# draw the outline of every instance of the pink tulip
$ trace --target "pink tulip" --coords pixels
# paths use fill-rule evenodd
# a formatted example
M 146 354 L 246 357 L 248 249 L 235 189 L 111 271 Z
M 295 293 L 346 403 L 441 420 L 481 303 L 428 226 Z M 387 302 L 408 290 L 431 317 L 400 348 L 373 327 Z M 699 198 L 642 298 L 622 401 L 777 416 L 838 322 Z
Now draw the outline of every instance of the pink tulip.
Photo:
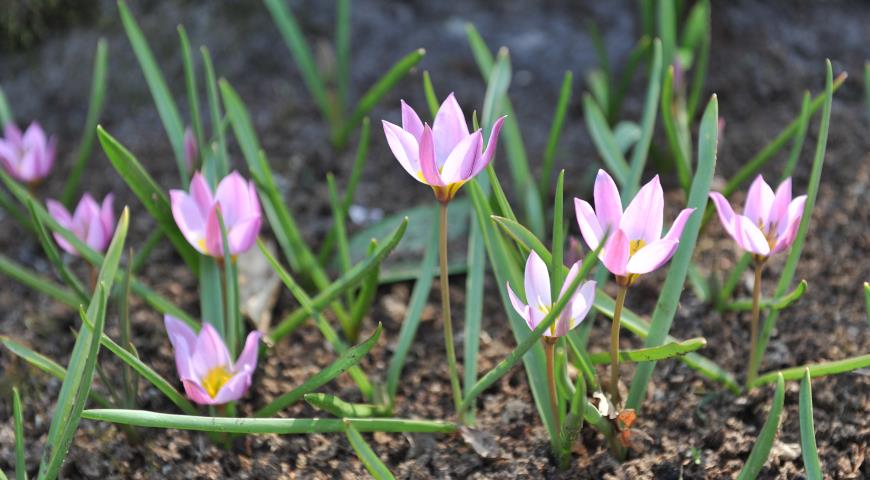
M 98 252 L 104 252 L 112 239 L 115 227 L 115 217 L 113 209 L 113 194 L 108 193 L 100 206 L 89 193 L 85 193 L 81 199 L 72 215 L 60 202 L 49 198 L 46 202 L 49 214 L 63 227 L 73 232 L 76 237 Z M 77 249 L 58 233 L 54 233 L 54 238 L 62 249 L 73 255 L 78 255 Z
M 737 215 L 723 195 L 713 191 L 710 196 L 716 207 L 722 225 L 742 249 L 764 258 L 768 256 L 788 249 L 795 239 L 803 212 L 806 194 L 792 199 L 791 178 L 788 178 L 780 184 L 775 193 L 760 174 L 753 182 L 749 189 L 743 215 Z
M 402 127 L 383 120 L 384 131 L 390 148 L 399 162 L 412 177 L 432 188 L 438 201 L 444 204 L 452 200 L 461 186 L 485 168 L 493 159 L 504 117 L 497 119 L 494 125 L 485 149 L 481 130 L 470 133 L 463 113 L 452 92 L 440 107 L 431 128 L 428 124 L 423 124 L 415 111 L 402 100 Z
M 234 364 L 231 359 L 229 352 L 219 333 L 208 323 L 204 324 L 198 335 L 183 322 L 166 314 L 164 321 L 169 338 L 174 350 L 177 371 L 189 399 L 196 403 L 204 405 L 219 405 L 238 400 L 244 395 L 250 386 L 253 374 L 257 365 L 258 346 L 261 335 L 257 330 L 248 334 L 244 348 Z
M 675 252 L 687 220 L 695 209 L 689 208 L 681 211 L 666 235 L 662 238 L 664 199 L 658 175 L 641 188 L 624 212 L 618 190 L 612 178 L 603 170 L 599 170 L 594 187 L 595 211 L 588 202 L 575 198 L 576 217 L 583 237 L 590 249 L 597 248 L 601 239 L 609 232 L 609 237 L 600 254 L 600 258 L 608 270 L 616 276 L 619 283 L 631 286 L 640 275 L 654 271 L 667 262 Z
M 254 243 L 260 230 L 262 219 L 261 208 L 253 182 L 245 180 L 237 171 L 233 171 L 219 183 L 214 197 L 207 182 L 200 172 L 196 172 L 191 180 L 189 193 L 181 190 L 170 190 L 173 217 L 182 233 L 190 244 L 203 254 L 220 258 L 224 256 L 221 228 L 217 213 L 219 207 L 226 228 L 230 252 L 234 256 L 247 251 Z
M 192 171 L 196 169 L 199 163 L 198 145 L 196 139 L 192 131 L 189 127 L 185 129 L 183 138 L 184 144 L 184 156 L 186 165 L 189 171 Z
M 528 304 L 524 304 L 514 292 L 508 283 L 507 287 L 510 299 L 515 310 L 527 323 L 530 329 L 534 330 L 552 309 L 556 302 L 551 297 L 550 277 L 547 266 L 541 258 L 533 250 L 529 255 L 525 268 L 525 278 L 524 282 L 525 294 Z M 575 291 L 571 299 L 553 325 L 543 334 L 548 337 L 557 337 L 562 336 L 582 322 L 594 302 L 596 281 L 586 281 Z M 572 265 L 565 279 L 560 292 L 559 298 L 565 295 L 568 288 L 579 272 L 580 261 Z
M 5 138 L 0 139 L 0 165 L 12 176 L 20 181 L 28 183 L 35 183 L 46 177 L 52 169 L 55 155 L 55 141 L 53 137 L 49 139 L 37 121 L 32 123 L 23 134 L 14 123 L 8 122 L 4 129 Z

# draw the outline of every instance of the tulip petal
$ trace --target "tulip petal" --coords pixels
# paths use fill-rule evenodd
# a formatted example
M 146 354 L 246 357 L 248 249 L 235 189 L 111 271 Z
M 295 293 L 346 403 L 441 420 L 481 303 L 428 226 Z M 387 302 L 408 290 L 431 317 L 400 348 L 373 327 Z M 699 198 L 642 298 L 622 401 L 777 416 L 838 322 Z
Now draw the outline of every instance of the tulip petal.
M 479 157 L 482 143 L 482 133 L 478 130 L 461 141 L 456 146 L 449 154 L 441 170 L 440 176 L 444 183 L 448 184 L 465 181 L 469 179 L 476 161 Z
M 234 171 L 221 180 L 216 190 L 214 201 L 221 205 L 221 211 L 225 224 L 229 230 L 234 225 L 238 222 L 245 220 L 253 216 L 250 191 L 253 185 L 244 179 L 239 172 L 234 170 Z
M 216 257 L 223 257 L 224 255 L 222 236 L 222 232 L 219 219 L 217 214 L 220 204 L 215 204 L 209 213 L 206 222 L 204 236 L 204 253 Z
M 642 240 L 648 244 L 660 239 L 662 232 L 664 203 L 662 188 L 657 174 L 650 182 L 643 186 L 625 210 L 619 224 L 621 229 L 625 232 L 629 240 Z
M 258 216 L 243 221 L 234 225 L 228 233 L 228 240 L 231 255 L 237 255 L 246 252 L 253 246 L 260 231 L 262 221 L 262 217 Z
M 73 229 L 73 220 L 67 209 L 58 201 L 51 199 L 47 199 L 46 202 L 47 209 L 52 218 L 53 218 L 63 227 L 74 232 Z M 78 255 L 77 251 L 63 236 L 56 232 L 54 232 L 53 237 L 60 247 L 65 251 L 73 255 Z
M 595 281 L 585 281 L 575 293 L 571 305 L 572 328 L 581 323 L 593 306 L 597 285 Z
M 186 378 L 191 377 L 193 373 L 190 368 L 190 359 L 194 350 L 197 338 L 196 333 L 183 322 L 169 315 L 164 315 L 164 323 L 170 342 L 173 347 L 177 371 L 180 378 Z
M 667 234 L 662 238 L 664 239 L 678 242 L 680 239 L 687 222 L 695 210 L 694 208 L 688 208 L 682 210 L 678 215 Z
M 115 225 L 115 219 L 113 207 L 114 195 L 110 193 L 105 196 L 100 209 L 100 220 L 105 231 L 109 236 L 113 233 Z
M 235 372 L 239 373 L 244 372 L 252 372 L 256 370 L 259 347 L 259 342 L 262 335 L 259 331 L 253 331 L 248 334 L 242 351 L 239 355 L 233 368 Z
M 735 230 L 736 214 L 725 197 L 721 194 L 717 192 L 711 192 L 709 195 L 715 205 L 721 224 L 728 234 L 736 238 Z
M 660 239 L 646 245 L 639 250 L 630 258 L 626 267 L 627 272 L 633 274 L 645 274 L 653 271 L 657 269 L 667 262 L 674 254 L 680 242 L 668 239 Z
M 474 177 L 487 166 L 490 164 L 494 157 L 497 149 L 500 132 L 507 116 L 502 116 L 495 121 L 491 130 L 488 142 L 485 150 L 473 167 L 469 177 Z
M 469 135 L 469 130 L 463 112 L 452 92 L 440 106 L 434 120 L 432 128 L 434 136 L 434 151 L 436 164 L 439 169 L 443 166 L 446 159 L 449 154 L 459 142 Z
M 576 262 L 570 267 L 569 271 L 565 277 L 561 288 L 559 294 L 560 299 L 566 294 L 569 287 L 579 272 L 581 262 Z M 568 311 L 567 307 L 564 311 Z
M 788 249 L 795 240 L 802 218 L 805 203 L 806 199 L 806 195 L 802 195 L 797 197 L 790 203 L 787 216 L 786 227 L 783 233 L 777 236 L 777 242 L 772 252 L 775 253 Z
M 534 312 L 541 303 L 548 308 L 552 303 L 551 297 L 549 273 L 546 265 L 536 252 L 532 251 L 528 257 L 525 269 L 524 285 L 527 302 Z
M 402 130 L 403 130 L 411 134 L 415 139 L 419 140 L 423 130 L 423 124 L 415 110 L 411 107 L 403 100 L 401 100 L 402 122 Z
M 767 226 L 768 224 L 768 219 L 775 196 L 770 186 L 764 180 L 762 175 L 758 175 L 751 185 L 748 192 L 744 209 L 743 216 L 747 217 L 753 224 Z
M 87 222 L 85 230 L 86 232 L 85 243 L 93 249 L 100 252 L 104 251 L 108 243 L 108 232 L 105 231 L 102 221 L 99 215 L 95 215 L 86 220 Z
M 618 228 L 610 236 L 601 254 L 601 261 L 610 272 L 618 276 L 624 276 L 626 273 L 626 266 L 629 260 L 630 242 L 628 238 L 622 230 Z
M 419 148 L 420 170 L 426 183 L 432 186 L 446 186 L 442 180 L 437 166 L 436 165 L 435 148 L 433 142 L 433 130 L 426 124 L 420 141 Z
M 604 234 L 600 225 L 597 217 L 590 204 L 587 202 L 578 198 L 574 198 L 575 208 L 575 214 L 582 235 L 588 247 L 593 250 L 597 248 Z
M 216 404 L 215 402 L 204 389 L 203 387 L 191 379 L 182 379 L 182 381 L 186 395 L 192 401 L 198 404 L 205 405 L 212 405 Z
M 754 222 L 745 216 L 741 215 L 736 217 L 734 237 L 740 247 L 749 252 L 759 255 L 766 256 L 770 254 L 770 246 L 764 234 Z
M 207 254 L 204 242 L 205 234 L 205 224 L 206 220 L 201 213 L 198 206 L 191 196 L 181 190 L 170 190 L 171 208 L 174 220 L 185 238 L 196 250 L 203 254 Z
M 239 400 L 247 391 L 250 386 L 252 373 L 249 371 L 242 373 L 238 373 L 225 383 L 218 391 L 213 401 L 215 405 L 219 405 L 227 403 L 231 401 Z
M 413 177 L 417 180 L 423 182 L 419 175 L 420 168 L 419 163 L 419 151 L 418 140 L 411 134 L 403 130 L 398 126 L 386 121 L 382 121 L 386 138 L 389 146 L 394 156 L 405 170 Z
M 191 369 L 196 378 L 201 379 L 216 367 L 223 367 L 228 369 L 232 364 L 230 356 L 226 346 L 220 335 L 214 327 L 208 323 L 204 323 L 202 328 L 197 337 L 191 363 Z
M 601 229 L 611 231 L 620 226 L 620 222 L 623 214 L 620 195 L 617 187 L 611 176 L 604 169 L 599 169 L 596 178 L 593 191 L 595 206 L 595 212 Z
M 197 171 L 194 174 L 191 180 L 189 188 L 189 194 L 197 207 L 202 217 L 205 218 L 214 203 L 214 199 L 209 184 L 201 173 Z

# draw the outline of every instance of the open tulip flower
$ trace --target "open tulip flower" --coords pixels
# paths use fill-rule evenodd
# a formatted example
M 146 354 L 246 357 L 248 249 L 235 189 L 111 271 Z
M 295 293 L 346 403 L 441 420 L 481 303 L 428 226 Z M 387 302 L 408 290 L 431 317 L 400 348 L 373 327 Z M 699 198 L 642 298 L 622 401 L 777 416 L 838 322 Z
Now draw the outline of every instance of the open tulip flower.
M 723 227 L 742 249 L 755 255 L 757 260 L 762 261 L 770 255 L 786 250 L 794 242 L 803 212 L 806 195 L 802 195 L 792 199 L 791 178 L 787 178 L 780 184 L 775 193 L 760 174 L 750 186 L 742 215 L 736 214 L 725 197 L 717 192 L 710 193 Z
M 643 186 L 623 212 L 619 191 L 612 178 L 603 170 L 599 170 L 594 187 L 595 210 L 587 201 L 575 198 L 576 217 L 583 237 L 590 249 L 596 249 L 604 235 L 610 234 L 600 254 L 601 259 L 606 268 L 617 277 L 617 282 L 626 286 L 632 285 L 640 275 L 654 271 L 670 260 L 678 246 L 680 237 L 687 221 L 694 209 L 688 208 L 681 211 L 666 235 L 662 236 L 664 200 L 662 188 L 658 176 Z
M 234 256 L 247 251 L 254 244 L 262 223 L 262 215 L 257 193 L 253 183 L 244 179 L 237 171 L 233 171 L 219 183 L 214 196 L 205 178 L 199 172 L 195 173 L 190 184 L 190 191 L 170 190 L 172 212 L 176 223 L 188 242 L 202 254 L 220 258 L 224 257 L 224 249 L 220 224 L 217 213 L 219 208 L 226 229 L 230 254 Z
M 37 122 L 32 122 L 23 134 L 14 123 L 8 122 L 4 129 L 4 138 L 0 140 L 0 165 L 12 176 L 17 180 L 31 184 L 37 183 L 48 175 L 53 166 L 55 154 L 55 138 L 47 138 L 45 133 Z
M 231 360 L 229 352 L 222 338 L 215 328 L 208 323 L 204 324 L 198 335 L 186 323 L 166 314 L 164 321 L 169 338 L 174 350 L 177 371 L 189 399 L 201 405 L 220 405 L 240 399 L 250 387 L 252 376 L 256 368 L 259 343 L 261 333 L 254 331 L 248 334 L 244 347 L 235 363 Z
M 431 128 L 422 122 L 416 112 L 403 101 L 401 102 L 402 114 L 402 127 L 383 120 L 384 131 L 390 148 L 401 165 L 414 178 L 432 188 L 438 201 L 444 204 L 452 200 L 461 186 L 480 172 L 490 163 L 494 156 L 501 128 L 505 117 L 495 120 L 485 151 L 482 130 L 470 133 L 463 113 L 452 92 L 440 107 Z
M 102 203 L 98 204 L 89 193 L 85 193 L 72 214 L 58 201 L 51 199 L 47 199 L 47 208 L 50 215 L 63 227 L 73 232 L 76 237 L 98 252 L 104 252 L 112 239 L 116 221 L 113 209 L 113 194 L 107 194 Z M 60 247 L 67 252 L 73 255 L 78 255 L 77 249 L 58 233 L 54 233 L 54 237 Z
M 527 323 L 530 329 L 534 330 L 551 310 L 558 299 L 552 299 L 549 272 L 547 266 L 537 253 L 532 251 L 527 260 L 525 268 L 524 285 L 527 304 L 523 303 L 511 288 L 509 284 L 507 286 L 510 299 L 515 310 Z M 562 337 L 582 321 L 594 303 L 596 281 L 586 281 L 574 293 L 569 303 L 555 322 L 543 335 L 549 337 Z M 568 288 L 579 272 L 580 261 L 572 265 L 565 279 L 560 292 L 560 298 L 565 295 Z

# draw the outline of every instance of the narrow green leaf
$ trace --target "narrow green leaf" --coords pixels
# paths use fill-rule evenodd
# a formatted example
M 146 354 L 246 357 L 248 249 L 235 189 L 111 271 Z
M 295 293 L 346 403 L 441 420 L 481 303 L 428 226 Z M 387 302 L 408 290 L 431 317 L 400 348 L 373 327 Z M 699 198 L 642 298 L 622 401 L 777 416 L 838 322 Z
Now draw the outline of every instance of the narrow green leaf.
M 811 96 L 810 91 L 805 91 L 803 98 L 801 112 L 798 121 L 798 126 L 792 140 L 792 148 L 787 162 L 780 177 L 782 181 L 791 176 L 798 161 L 804 144 L 811 114 L 810 108 Z
M 694 59 L 692 67 L 693 77 L 690 85 L 686 110 L 688 119 L 693 119 L 700 103 L 703 88 L 709 64 L 711 41 L 711 9 L 709 0 L 703 0 L 694 5 L 685 25 L 683 33 L 683 45 L 694 50 Z
M 609 81 L 611 80 L 611 69 L 608 55 L 604 40 L 595 22 L 591 19 L 586 22 L 586 29 L 595 52 L 598 68 L 605 74 L 605 78 Z
M 120 333 L 120 341 L 126 351 L 135 354 L 135 348 L 132 343 L 132 329 L 130 315 L 130 304 L 129 300 L 130 294 L 130 279 L 132 278 L 133 250 L 131 247 L 128 251 L 126 265 L 127 269 L 126 274 L 122 279 L 122 284 L 120 289 L 116 289 L 116 293 L 118 306 L 118 326 Z M 132 408 L 135 406 L 138 389 L 138 376 L 136 376 L 128 365 L 122 365 L 123 406 L 126 408 Z
M 809 180 L 804 208 L 798 230 L 775 290 L 774 297 L 782 297 L 791 285 L 805 242 L 817 197 L 824 163 L 829 129 L 833 94 L 833 79 L 831 62 L 826 60 L 826 92 L 824 106 L 817 140 L 816 149 Z M 755 363 L 749 366 L 752 373 L 757 373 L 779 313 L 778 309 L 772 309 L 765 318 L 756 348 Z
M 641 61 L 648 57 L 648 51 L 651 46 L 651 36 L 645 34 L 637 43 L 630 53 L 624 67 L 617 87 L 614 92 L 610 96 L 608 118 L 612 119 L 616 119 L 619 115 L 625 95 L 631 85 L 636 70 Z
M 174 220 L 167 195 L 145 169 L 135 156 L 100 126 L 97 126 L 97 135 L 104 151 L 115 169 L 134 193 L 168 238 L 187 265 L 195 272 L 199 270 L 198 254 L 183 236 Z
M 539 183 L 538 190 L 543 197 L 548 196 L 550 189 L 550 184 L 555 158 L 556 149 L 563 129 L 565 119 L 572 95 L 573 75 L 572 71 L 566 71 L 564 75 L 552 122 L 544 155 L 543 165 L 539 179 Z
M 15 439 L 15 471 L 17 480 L 27 480 L 25 449 L 25 443 L 23 419 L 21 401 L 19 391 L 17 387 L 12 387 L 13 395 L 13 416 Z
M 864 286 L 865 300 L 867 312 L 867 318 L 869 324 L 870 322 L 870 283 L 866 282 L 865 281 Z
M 583 375 L 578 375 L 573 394 L 571 398 L 568 413 L 565 418 L 561 433 L 561 452 L 560 465 L 562 469 L 567 468 L 570 458 L 572 444 L 573 444 L 582 429 L 587 402 L 586 396 L 587 392 L 586 383 Z
M 561 170 L 556 185 L 553 212 L 552 238 L 551 243 L 551 260 L 549 263 L 551 298 L 558 298 L 563 284 L 564 254 L 564 213 L 563 209 L 564 199 L 564 181 L 565 171 Z
M 14 122 L 14 116 L 10 107 L 8 103 L 7 98 L 1 87 L 0 89 L 0 127 L 5 127 L 6 123 Z
M 439 102 L 428 70 L 424 70 L 423 75 L 423 85 L 425 98 L 432 118 L 435 117 L 439 109 Z
M 399 433 L 403 432 L 428 433 L 452 433 L 457 431 L 457 426 L 452 423 L 440 421 L 400 419 L 394 418 L 360 419 L 324 419 L 320 418 L 308 419 L 286 418 L 236 418 L 195 416 L 166 414 L 142 410 L 104 409 L 90 409 L 83 412 L 83 418 L 94 420 L 152 428 L 168 428 L 225 433 L 256 434 L 299 434 L 322 433 L 340 433 L 344 431 L 344 421 L 349 421 L 361 432 L 374 432 Z
M 478 357 L 481 325 L 484 312 L 484 293 L 486 262 L 486 253 L 481 230 L 475 218 L 471 218 L 469 227 L 470 233 L 468 240 L 468 270 L 466 277 L 465 318 L 463 336 L 463 387 L 466 391 L 477 381 L 478 369 Z M 470 408 L 464 412 L 466 423 L 473 423 L 474 409 Z M 426 255 L 434 257 L 435 246 L 433 245 L 431 255 L 428 250 Z M 432 280 L 431 269 L 427 272 L 420 272 L 429 274 L 429 284 Z M 416 315 L 418 323 L 421 311 Z M 432 260 L 431 267 L 435 266 Z
M 501 103 L 507 93 L 510 83 L 512 74 L 512 70 L 509 52 L 507 48 L 503 47 L 498 52 L 495 64 L 489 73 L 483 106 L 481 119 L 484 130 L 484 135 L 488 137 L 497 115 L 501 108 Z
M 772 308 L 776 310 L 782 310 L 788 307 L 801 298 L 806 291 L 808 285 L 806 280 L 801 280 L 797 287 L 790 292 L 780 297 L 768 299 L 762 299 L 761 304 L 761 308 Z M 752 299 L 741 299 L 725 305 L 723 310 L 738 311 L 747 311 L 752 309 Z
M 370 310 L 375 298 L 379 284 L 380 268 L 379 264 L 369 273 L 363 281 L 358 293 L 352 304 L 350 315 L 353 328 L 352 336 L 350 338 L 352 342 L 357 342 L 363 319 Z M 372 255 L 376 252 L 377 246 L 377 240 L 372 239 L 368 255 Z
M 437 261 L 439 232 L 438 223 L 438 209 L 432 209 L 432 220 L 429 224 L 428 247 L 425 252 L 408 304 L 405 316 L 402 322 L 396 346 L 388 365 L 386 379 L 387 391 L 391 404 L 395 399 L 401 374 L 409 350 L 414 340 L 421 318 L 423 310 L 427 303 L 430 293 Z
M 657 9 L 657 15 L 656 15 L 658 35 L 661 39 L 662 45 L 663 60 L 665 65 L 673 65 L 677 51 L 677 15 L 675 2 L 671 1 L 656 1 Z
M 216 259 L 207 255 L 199 255 L 199 286 L 200 314 L 203 321 L 212 325 L 218 332 L 222 338 L 226 338 L 227 333 L 225 329 L 226 320 L 224 309 L 224 300 L 223 286 L 221 280 L 222 271 Z
M 525 227 L 514 220 L 496 216 L 491 217 L 521 248 L 523 254 L 527 254 L 530 250 L 534 250 L 546 263 L 551 263 L 552 256 L 541 241 Z M 540 252 L 547 252 L 546 259 Z
M 597 103 L 587 94 L 583 98 L 584 117 L 588 131 L 598 152 L 607 168 L 619 185 L 624 188 L 630 171 L 629 166 L 618 146 L 607 122 Z
M 183 124 L 176 105 L 144 35 L 127 6 L 125 0 L 118 0 L 118 6 L 124 28 L 144 75 L 164 127 L 173 149 L 182 184 L 186 185 L 190 182 L 184 158 L 183 135 Z
M 336 5 L 336 19 L 335 42 L 337 70 L 336 72 L 337 80 L 338 99 L 342 112 L 349 105 L 350 65 L 351 18 L 351 0 L 337 0 Z
M 212 147 L 216 160 L 214 164 L 215 178 L 223 178 L 229 174 L 229 162 L 226 143 L 224 122 L 222 120 L 223 116 L 219 100 L 218 85 L 214 71 L 213 63 L 209 51 L 206 47 L 201 47 L 201 53 L 205 74 L 206 86 L 211 124 L 212 137 L 216 139 L 216 145 Z M 205 149 L 206 145 L 200 145 L 200 149 Z
M 653 58 L 649 73 L 649 80 L 641 123 L 641 135 L 633 150 L 630 163 L 630 169 L 624 195 L 628 198 L 633 198 L 640 186 L 641 176 L 645 167 L 654 130 L 661 88 L 662 48 L 661 42 L 657 39 L 653 43 Z
M 397 245 L 407 228 L 407 217 L 399 224 L 391 235 L 384 242 L 379 242 L 379 246 L 375 253 L 354 266 L 351 270 L 339 277 L 336 281 L 320 291 L 311 301 L 312 307 L 318 311 L 344 293 L 348 288 L 352 288 L 364 279 Z M 290 333 L 303 322 L 307 319 L 309 315 L 305 308 L 299 308 L 283 319 L 279 324 L 275 326 L 269 334 L 270 339 L 275 342 Z
M 864 70 L 865 88 L 865 101 L 867 102 L 868 114 L 870 114 L 870 61 L 865 62 Z M 0 92 L 0 119 L 4 118 L 2 105 L 6 102 L 2 100 L 2 92 Z M 9 116 L 8 114 L 5 116 Z
M 61 279 L 68 286 L 78 295 L 79 304 L 88 302 L 90 296 L 86 291 L 84 286 L 78 278 L 63 261 L 55 243 L 54 239 L 50 238 L 47 230 L 45 226 L 41 221 L 35 210 L 33 202 L 29 201 L 27 205 L 34 226 L 39 240 L 42 246 L 44 251 Z
M 384 405 L 349 403 L 333 395 L 318 393 L 309 393 L 304 395 L 304 400 L 313 407 L 340 418 L 351 417 L 356 418 L 381 417 L 389 415 L 389 408 Z
M 338 357 L 334 362 L 307 380 L 300 386 L 278 397 L 255 413 L 254 416 L 259 418 L 268 417 L 277 413 L 300 400 L 306 394 L 314 391 L 346 371 L 350 368 L 356 366 L 374 346 L 380 337 L 383 327 L 379 324 L 374 333 L 363 342 L 349 349 Z
M 29 270 L 23 266 L 5 256 L 0 253 L 0 273 L 4 274 L 24 285 L 34 290 L 41 292 L 58 301 L 70 307 L 77 308 L 81 303 L 79 296 L 73 291 L 63 286 L 56 283 L 52 280 Z
M 395 478 L 386 466 L 363 438 L 359 431 L 355 428 L 351 420 L 344 420 L 345 430 L 346 435 L 350 443 L 358 457 L 372 477 L 377 480 L 387 480 Z
M 664 75 L 664 82 L 661 95 L 661 108 L 662 121 L 670 149 L 681 185 L 684 190 L 688 190 L 692 178 L 692 174 L 690 146 L 678 125 L 677 117 L 681 115 L 680 106 L 674 99 L 674 67 L 669 65 Z
M 706 205 L 716 163 L 718 135 L 718 102 L 715 94 L 709 102 L 702 119 L 699 132 L 698 149 L 698 168 L 693 180 L 688 200 L 687 206 L 696 210 L 686 223 L 677 251 L 670 261 L 669 270 L 654 310 L 648 335 L 644 343 L 645 347 L 654 347 L 664 343 L 668 335 L 672 322 L 677 310 L 701 226 L 703 212 Z M 639 411 L 655 366 L 655 362 L 639 364 L 632 379 L 626 407 Z
M 799 403 L 799 410 L 802 456 L 805 470 L 808 480 L 821 480 L 825 477 L 822 472 L 815 436 L 813 417 L 812 389 L 810 372 L 806 368 L 800 388 Z
M 853 371 L 859 369 L 870 367 L 870 354 L 851 357 L 841 360 L 811 364 L 776 371 L 765 374 L 758 377 L 751 387 L 761 386 L 775 381 L 778 375 L 782 375 L 787 380 L 792 381 L 801 379 L 805 370 L 809 370 L 811 377 L 814 378 L 839 374 Z
M 336 232 L 338 257 L 343 272 L 349 271 L 351 264 L 347 234 L 345 226 L 345 214 L 339 199 L 334 175 L 331 173 L 327 173 L 327 181 L 330 203 L 333 215 L 333 228 Z
M 329 124 L 334 126 L 339 122 L 332 104 L 329 100 L 323 80 L 317 68 L 312 51 L 302 32 L 294 15 L 284 0 L 263 0 L 293 57 L 302 75 L 304 83 L 321 111 L 324 118 Z
M 749 480 L 757 478 L 757 477 L 767 460 L 775 439 L 779 426 L 780 417 L 784 403 L 785 391 L 783 376 L 779 376 L 774 396 L 769 413 L 751 453 L 739 475 L 737 480 Z
M 81 177 L 93 150 L 93 145 L 96 134 L 96 129 L 104 104 L 106 84 L 107 58 L 107 44 L 105 38 L 98 40 L 94 63 L 91 84 L 89 104 L 82 135 L 76 155 L 76 160 L 65 184 L 61 198 L 62 203 L 70 207 L 77 192 Z
M 425 50 L 420 48 L 410 53 L 401 59 L 388 70 L 362 97 L 357 104 L 349 118 L 345 120 L 341 127 L 333 137 L 333 144 L 341 148 L 345 145 L 351 133 L 371 111 L 383 97 L 395 87 L 425 56 Z
M 205 138 L 201 117 L 199 103 L 199 91 L 197 83 L 195 66 L 194 65 L 190 45 L 186 31 L 183 25 L 178 25 L 177 29 L 180 43 L 188 104 L 193 131 L 199 150 L 200 157 L 204 156 L 207 144 Z M 201 163 L 196 159 L 190 159 L 196 164 Z
M 677 342 L 670 342 L 659 346 L 634 350 L 621 350 L 619 354 L 621 362 L 636 362 L 655 361 L 662 360 L 684 355 L 697 350 L 706 346 L 706 339 L 699 337 Z M 589 355 L 590 361 L 596 365 L 608 364 L 610 360 L 609 352 L 597 352 Z

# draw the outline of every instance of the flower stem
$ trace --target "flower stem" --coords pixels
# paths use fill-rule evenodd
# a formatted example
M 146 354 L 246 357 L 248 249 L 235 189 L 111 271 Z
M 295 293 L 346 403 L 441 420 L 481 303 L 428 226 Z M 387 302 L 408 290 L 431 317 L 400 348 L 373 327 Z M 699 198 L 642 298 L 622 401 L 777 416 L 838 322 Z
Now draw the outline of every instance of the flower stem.
M 610 347 L 611 363 L 610 387 L 611 401 L 616 409 L 621 402 L 619 391 L 619 345 L 620 323 L 621 315 L 628 287 L 624 285 L 619 285 L 617 295 L 615 302 L 615 306 L 611 329 L 611 343 Z
M 542 340 L 545 348 L 546 364 L 547 378 L 550 400 L 550 404 L 553 416 L 554 428 L 555 433 L 561 432 L 560 423 L 559 407 L 556 387 L 554 370 L 555 354 L 555 347 L 557 338 L 545 337 Z
M 450 304 L 447 250 L 447 203 L 441 203 L 440 213 L 439 257 L 440 263 L 440 286 L 442 302 L 442 311 L 445 345 L 454 404 L 456 414 L 460 416 L 460 407 L 462 400 L 462 394 L 460 385 L 455 352 Z
M 757 360 L 757 351 L 758 333 L 760 318 L 760 303 L 762 278 L 763 262 L 755 261 L 755 273 L 753 289 L 752 314 L 750 329 L 751 340 L 750 345 L 750 356 L 747 368 L 747 387 L 754 382 L 756 375 L 755 367 Z

